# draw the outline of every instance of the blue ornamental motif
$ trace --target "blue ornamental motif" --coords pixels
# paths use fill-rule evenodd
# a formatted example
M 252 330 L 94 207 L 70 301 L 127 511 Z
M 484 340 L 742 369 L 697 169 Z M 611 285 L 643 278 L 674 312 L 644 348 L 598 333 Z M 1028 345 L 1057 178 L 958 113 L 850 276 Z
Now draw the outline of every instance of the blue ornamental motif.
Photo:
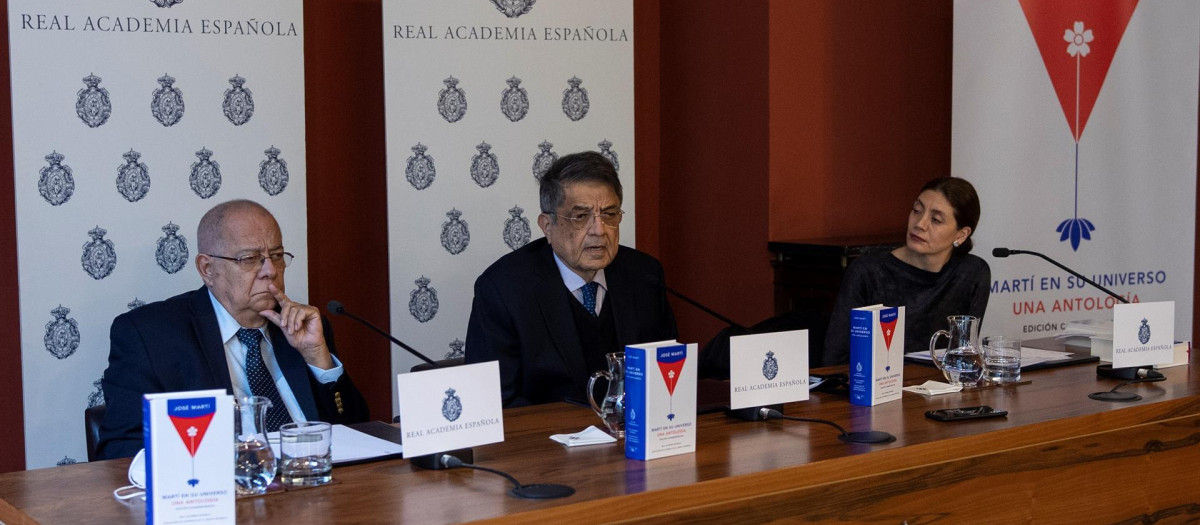
M 118 191 L 128 202 L 136 202 L 144 198 L 148 191 L 151 183 L 147 165 L 139 161 L 141 153 L 131 150 L 123 155 L 126 163 L 118 167 L 116 185 Z
M 38 184 L 39 192 L 46 201 L 54 206 L 58 206 L 68 201 L 73 194 L 75 187 L 71 168 L 61 163 L 66 157 L 54 151 L 43 158 L 50 163 L 41 169 Z
M 213 152 L 204 147 L 195 153 L 199 160 L 191 165 L 191 171 L 189 179 L 190 186 L 196 195 L 203 199 L 211 198 L 221 187 L 222 179 L 219 165 L 216 161 L 210 160 Z
M 582 80 L 576 77 L 573 77 L 567 81 L 570 87 L 563 92 L 562 109 L 565 115 L 572 121 L 579 121 L 587 115 L 590 105 L 587 89 L 580 87 Z
M 173 6 L 183 2 L 185 0 L 150 0 L 152 3 L 161 8 L 169 8 Z
M 476 146 L 479 153 L 472 157 L 470 171 L 471 177 L 481 189 L 488 187 L 495 183 L 498 177 L 499 173 L 498 159 L 496 155 L 490 152 L 491 145 L 483 142 Z
M 762 367 L 762 371 L 764 378 L 770 381 L 776 377 L 779 370 L 777 361 L 774 356 L 775 354 L 771 351 L 767 351 Z
M 77 115 L 89 128 L 96 128 L 105 123 L 111 115 L 112 108 L 108 90 L 97 86 L 103 79 L 90 74 L 82 79 L 86 86 L 77 93 L 76 110 Z
M 81 263 L 84 271 L 94 279 L 99 280 L 104 278 L 111 274 L 116 265 L 117 259 L 113 242 L 102 237 L 108 232 L 98 226 L 88 232 L 92 240 L 83 245 L 83 253 L 81 257 Z
M 509 18 L 516 18 L 529 12 L 532 8 L 536 0 L 491 0 L 498 10 Z
M 261 187 L 268 195 L 275 196 L 281 193 L 287 187 L 289 180 L 289 175 L 286 161 L 277 157 L 282 152 L 273 146 L 264 151 L 268 158 L 260 162 L 260 170 L 258 176 L 258 180 Z
M 420 190 L 428 188 L 432 183 L 436 177 L 436 169 L 434 163 L 434 159 L 430 156 L 424 155 L 428 148 L 419 142 L 418 144 L 411 148 L 415 155 L 408 157 L 406 169 L 406 178 L 415 189 Z
M 164 126 L 169 127 L 179 122 L 183 115 L 185 108 L 182 93 L 179 89 L 172 86 L 176 79 L 166 74 L 157 80 L 161 87 L 153 92 L 151 111 L 156 120 Z
M 64 455 L 64 458 L 60 460 L 56 463 L 56 466 L 62 466 L 74 464 L 77 464 L 77 460 L 73 459 L 68 456 Z
M 88 401 L 87 408 L 91 408 L 97 406 L 106 404 L 105 403 L 101 378 L 93 381 L 93 386 L 96 390 L 88 394 Z
M 447 78 L 443 82 L 447 88 L 440 90 L 437 104 L 438 112 L 447 122 L 452 123 L 459 121 L 464 117 L 467 110 L 467 102 L 465 92 L 461 88 L 457 87 L 459 80 L 452 76 Z
M 457 338 L 449 343 L 450 350 L 444 355 L 444 359 L 453 359 L 465 357 L 465 350 L 464 352 L 465 343 Z
M 535 155 L 532 168 L 533 174 L 536 181 L 540 182 L 541 178 L 553 163 L 559 158 L 557 154 L 551 151 L 553 144 L 547 141 L 543 141 L 539 146 L 540 151 Z
M 442 409 L 442 414 L 446 420 L 452 422 L 458 419 L 462 413 L 462 406 L 461 399 L 456 394 L 454 388 L 450 388 L 445 392 L 447 397 L 443 400 Z
M 619 172 L 620 168 L 617 153 L 611 150 L 612 143 L 606 139 L 597 144 L 601 149 L 600 154 L 612 163 L 615 171 Z
M 135 297 L 135 299 L 127 304 L 128 310 L 132 310 L 145 305 L 147 303 Z
M 470 234 L 467 222 L 460 219 L 463 212 L 453 209 L 445 214 L 450 219 L 443 223 L 440 238 L 442 246 L 452 255 L 456 255 L 464 251 L 470 243 Z
M 224 97 L 222 105 L 223 112 L 227 119 L 236 126 L 240 126 L 249 121 L 253 114 L 255 108 L 252 93 L 249 89 L 243 87 L 246 79 L 236 75 L 228 80 L 232 87 L 224 92 Z
M 437 314 L 439 306 L 436 289 L 429 287 L 431 280 L 423 276 L 413 282 L 419 286 L 410 292 L 409 310 L 411 315 L 417 320 L 422 323 L 428 322 Z
M 510 216 L 504 223 L 503 234 L 504 241 L 513 251 L 528 243 L 531 237 L 531 228 L 528 219 L 522 216 L 523 210 L 520 206 L 515 206 L 509 210 Z
M 524 118 L 528 112 L 530 105 L 527 92 L 524 88 L 520 87 L 521 79 L 514 76 L 506 81 L 509 87 L 503 91 L 500 104 L 501 110 L 505 117 L 512 122 L 517 122 Z
M 1140 327 L 1138 333 L 1138 339 L 1141 344 L 1147 344 L 1151 337 L 1151 332 L 1147 319 L 1142 319 Z
M 169 274 L 175 274 L 185 266 L 189 258 L 189 252 L 185 237 L 177 234 L 179 227 L 170 222 L 161 229 L 166 235 L 158 239 L 155 258 L 159 267 Z
M 57 359 L 64 359 L 74 354 L 80 343 L 80 334 L 77 321 L 66 317 L 71 310 L 60 305 L 51 311 L 54 319 L 45 325 L 44 342 L 46 350 Z

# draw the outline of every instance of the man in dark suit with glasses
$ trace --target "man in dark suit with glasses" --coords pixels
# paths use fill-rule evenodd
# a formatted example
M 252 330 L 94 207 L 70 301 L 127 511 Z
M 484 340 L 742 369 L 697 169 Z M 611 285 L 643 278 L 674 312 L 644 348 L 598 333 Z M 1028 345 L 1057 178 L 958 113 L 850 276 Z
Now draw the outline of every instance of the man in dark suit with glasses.
M 366 403 L 337 358 L 331 333 L 315 307 L 294 302 L 285 294 L 284 273 L 294 256 L 284 250 L 280 227 L 269 211 L 251 200 L 234 200 L 217 205 L 206 213 L 198 225 L 196 267 L 205 285 L 198 289 L 118 315 L 111 326 L 109 366 L 101 379 L 107 408 L 97 447 L 100 458 L 132 457 L 143 445 L 142 394 L 222 388 L 238 397 L 256 395 L 268 398 L 272 406 L 266 414 L 268 431 L 277 430 L 279 425 L 296 420 L 348 423 L 368 420 Z
M 618 244 L 622 217 L 622 188 L 614 166 L 598 152 L 584 152 L 565 156 L 553 163 L 541 180 L 539 190 L 541 213 L 537 222 L 545 236 L 500 258 L 477 279 L 464 356 L 468 363 L 499 361 L 503 403 L 507 407 L 586 398 L 586 383 L 592 372 L 607 369 L 605 354 L 620 351 L 627 345 L 675 338 L 676 324 L 665 294 L 662 265 L 652 256 Z

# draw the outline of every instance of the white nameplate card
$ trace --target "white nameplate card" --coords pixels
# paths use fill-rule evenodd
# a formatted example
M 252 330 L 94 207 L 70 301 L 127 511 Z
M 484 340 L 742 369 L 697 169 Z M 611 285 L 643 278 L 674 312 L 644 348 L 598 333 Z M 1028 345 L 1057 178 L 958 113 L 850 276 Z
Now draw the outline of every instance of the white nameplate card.
M 905 307 L 886 307 L 881 304 L 867 307 L 852 309 L 850 313 L 850 348 L 849 387 L 851 404 L 863 406 L 871 406 L 900 399 L 902 394 L 905 329 Z
M 730 337 L 730 409 L 736 409 L 808 400 L 809 396 L 808 330 L 791 331 L 737 336 Z
M 1113 343 L 1112 364 L 1114 368 L 1134 367 L 1174 362 L 1174 301 L 1159 302 L 1126 304 L 1115 305 L 1113 309 Z
M 697 344 L 682 344 L 675 341 L 665 341 L 625 347 L 625 453 L 627 458 L 645 460 L 694 452 L 696 436 Z
M 146 523 L 156 525 L 210 523 L 234 523 L 236 518 L 234 472 L 233 415 L 233 399 L 223 389 L 155 394 L 145 394 L 143 401 L 143 424 L 146 472 Z
M 400 428 L 403 434 L 403 455 L 407 458 L 504 441 L 504 431 L 498 361 L 480 363 L 401 374 L 397 375 L 397 391 L 400 416 Z

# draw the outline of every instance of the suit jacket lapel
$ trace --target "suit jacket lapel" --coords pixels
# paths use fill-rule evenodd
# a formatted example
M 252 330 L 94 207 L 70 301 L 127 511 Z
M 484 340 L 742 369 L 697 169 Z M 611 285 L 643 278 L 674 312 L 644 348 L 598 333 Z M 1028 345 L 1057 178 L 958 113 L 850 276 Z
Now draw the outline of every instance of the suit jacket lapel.
M 630 275 L 622 271 L 623 267 L 620 263 L 619 254 L 605 270 L 605 276 L 608 286 L 606 293 L 606 298 L 612 311 L 618 343 L 622 345 L 650 342 L 650 341 L 637 341 L 636 302 L 631 291 L 644 284 L 635 282 L 638 277 Z
M 578 333 L 571 312 L 570 297 L 566 290 L 557 266 L 553 259 L 552 250 L 548 242 L 538 255 L 539 263 L 535 269 L 541 279 L 536 288 L 535 293 L 541 314 L 553 341 L 555 348 L 565 364 L 571 377 L 584 377 L 588 373 L 584 362 Z
M 299 352 L 290 345 L 280 330 L 274 324 L 268 324 L 268 329 L 276 362 L 280 368 L 300 407 L 308 420 L 314 421 L 319 419 L 309 376 L 308 366 Z
M 224 347 L 224 341 L 221 340 L 220 331 L 210 297 L 206 287 L 202 287 L 191 294 L 191 307 L 193 329 L 206 365 L 211 378 L 219 388 L 224 388 L 228 392 L 232 393 L 233 389 Z

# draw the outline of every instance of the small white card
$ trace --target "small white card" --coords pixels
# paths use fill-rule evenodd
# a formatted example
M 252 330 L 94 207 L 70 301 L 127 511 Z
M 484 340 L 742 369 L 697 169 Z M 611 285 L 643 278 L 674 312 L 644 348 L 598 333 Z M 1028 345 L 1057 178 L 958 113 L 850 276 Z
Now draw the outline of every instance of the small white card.
M 147 524 L 204 523 L 234 523 L 236 516 L 235 504 L 233 427 L 234 421 L 232 397 L 222 389 L 199 391 L 147 394 L 143 398 L 143 420 L 145 437 L 146 493 L 146 520 Z
M 809 396 L 808 330 L 793 331 L 735 336 L 730 338 L 730 408 L 735 409 L 808 400 Z
M 1113 314 L 1114 323 L 1112 364 L 1114 368 L 1136 367 L 1172 362 L 1174 358 L 1174 301 L 1122 304 L 1114 305 Z
M 403 453 L 406 458 L 503 441 L 504 436 L 498 361 L 487 362 L 397 375 L 397 392 L 403 438 Z

